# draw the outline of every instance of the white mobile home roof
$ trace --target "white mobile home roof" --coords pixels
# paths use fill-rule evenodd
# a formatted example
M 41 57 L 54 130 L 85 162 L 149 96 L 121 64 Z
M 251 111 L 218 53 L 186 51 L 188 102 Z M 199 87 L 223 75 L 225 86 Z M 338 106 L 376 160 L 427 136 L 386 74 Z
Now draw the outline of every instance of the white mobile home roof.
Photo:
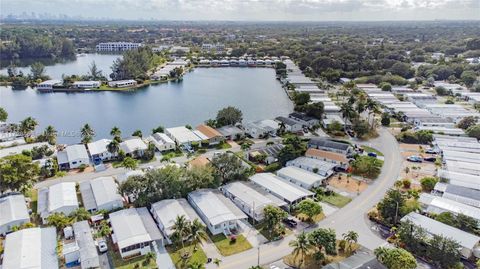
M 71 161 L 79 159 L 89 159 L 88 153 L 84 145 L 82 144 L 75 144 L 77 145 L 73 145 L 67 146 L 65 150 L 67 154 L 69 162 L 70 161 Z
M 76 193 L 75 182 L 62 182 L 49 187 L 48 196 L 48 211 L 51 212 L 60 208 L 67 206 L 78 206 L 78 201 Z
M 259 191 L 252 186 L 251 186 L 246 182 L 233 182 L 226 185 L 222 186 L 222 188 L 232 194 L 235 198 L 241 200 L 245 204 L 249 205 L 250 207 L 254 207 L 256 212 L 261 212 L 265 206 L 270 205 L 274 205 L 279 207 L 287 204 L 285 202 L 270 194 L 264 193 Z
M 446 135 L 436 134 L 433 135 L 434 141 L 434 143 L 442 141 L 449 142 L 460 142 L 477 143 L 478 145 L 478 141 L 476 138 L 470 137 L 454 137 Z
M 303 198 L 308 197 L 313 195 L 313 193 L 298 186 L 291 183 L 286 182 L 278 177 L 270 173 L 261 173 L 250 176 L 250 180 L 256 184 L 268 190 L 283 199 L 291 203 Z
M 443 198 L 445 198 L 459 202 L 464 204 L 469 205 L 480 208 L 480 190 L 454 185 L 453 184 L 437 183 L 435 187 L 437 191 L 437 185 L 442 184 L 446 186 L 440 185 L 440 191 L 443 191 Z
M 443 150 L 442 152 L 442 156 L 444 160 L 454 160 L 480 164 L 480 154 L 467 152 L 462 152 L 451 150 Z
M 41 142 L 37 143 L 27 144 L 4 148 L 0 149 L 0 158 L 3 158 L 11 155 L 15 155 L 20 154 L 25 150 L 31 150 L 35 147 L 40 147 L 46 145 L 50 147 L 48 143 L 46 142 Z
M 152 239 L 147 231 L 139 214 L 138 213 L 136 208 L 130 208 L 114 212 L 109 214 L 112 228 L 115 238 L 119 248 L 127 247 L 139 243 L 152 241 Z
M 476 208 L 472 206 L 466 205 L 456 201 L 441 197 L 428 194 L 424 193 L 420 195 L 419 202 L 427 206 L 426 212 L 432 213 L 439 214 L 443 212 L 451 212 L 455 214 L 462 214 L 473 218 L 480 221 L 480 208 Z
M 174 139 L 177 143 L 182 144 L 193 142 L 198 142 L 202 140 L 202 139 L 197 136 L 193 131 L 189 129 L 184 126 L 179 126 L 181 127 L 168 128 L 167 127 L 166 132 L 170 134 Z
M 476 245 L 480 240 L 480 237 L 474 235 L 463 231 L 430 218 L 414 212 L 412 212 L 407 215 L 401 219 L 402 222 L 407 221 L 411 221 L 414 225 L 419 226 L 424 229 L 430 234 L 435 235 L 440 235 L 445 237 L 450 238 L 456 241 L 463 247 L 468 249 L 473 250 Z
M 462 136 L 466 134 L 465 133 L 462 129 L 458 128 L 451 128 L 440 126 L 419 126 L 414 129 L 418 131 L 423 130 L 431 131 L 435 133 L 442 133 L 450 135 Z
M 80 188 L 82 196 L 82 199 L 84 203 L 84 207 L 88 210 L 92 210 L 97 209 L 102 206 L 113 202 L 117 202 L 121 203 L 122 199 L 121 195 L 117 193 L 117 186 L 114 181 L 113 177 L 101 177 L 80 183 Z
M 290 166 L 282 168 L 278 172 L 277 170 L 277 174 L 280 178 L 288 180 L 291 178 L 298 182 L 300 182 L 308 186 L 321 182 L 325 179 L 325 176 L 321 176 L 315 173 L 307 171 L 301 168 L 294 166 Z M 334 163 L 332 169 L 335 166 Z
M 208 220 L 212 226 L 220 224 L 227 221 L 238 220 L 238 219 L 247 218 L 246 214 L 234 212 L 226 205 L 224 200 L 221 200 L 218 196 L 222 194 L 217 193 L 212 190 L 208 189 L 202 189 L 190 193 L 188 195 L 191 200 L 203 214 Z M 226 201 L 230 202 L 229 200 Z
M 465 173 L 480 176 L 480 165 L 479 165 L 475 163 L 461 161 L 453 160 L 446 160 L 445 162 L 445 166 L 447 170 L 455 172 Z
M 148 147 L 142 139 L 138 137 L 133 137 L 126 139 L 120 143 L 120 149 L 122 149 L 126 154 L 131 153 L 138 150 L 146 150 Z
M 111 141 L 110 139 L 101 139 L 94 142 L 90 143 L 87 144 L 88 150 L 89 151 L 91 155 L 97 155 L 108 151 L 107 147 L 108 145 Z
M 469 188 L 480 190 L 480 176 L 476 176 L 474 175 L 457 172 L 450 171 L 442 169 L 438 170 L 437 175 L 440 178 L 447 179 L 450 184 L 456 185 Z
M 333 170 L 336 164 L 312 158 L 304 157 L 299 157 L 295 159 L 287 162 L 287 167 L 294 166 L 300 168 L 308 167 L 313 169 L 316 168 L 318 169 L 318 174 L 324 177 L 329 177 L 333 172 Z M 292 173 L 297 173 L 296 177 L 304 177 L 304 179 L 299 179 L 306 183 L 311 182 L 319 180 L 319 178 L 307 177 L 308 173 L 303 173 L 303 175 L 300 175 L 301 171 L 297 169 L 297 170 L 290 169 L 292 170 L 286 170 Z M 309 171 L 304 171 L 307 172 Z
M 166 235 L 164 236 L 169 236 L 173 234 L 174 231 L 173 228 L 177 216 L 185 216 L 186 220 L 192 221 L 189 214 L 185 210 L 183 205 L 177 200 L 173 199 L 166 199 L 152 204 L 152 209 L 151 207 L 152 212 L 155 212 L 157 219 L 161 223 L 164 228 Z
M 97 248 L 94 241 L 88 221 L 82 221 L 72 224 L 76 241 L 79 248 L 80 254 L 80 258 L 81 268 L 83 269 L 100 267 L 99 254 L 98 256 Z
M 59 268 L 56 249 L 57 248 L 56 231 L 54 227 L 48 227 L 44 228 L 33 228 L 25 229 L 6 235 L 5 246 L 3 261 L 3 269 L 30 269 L 35 268 L 44 269 L 42 268 L 54 269 Z
M 0 227 L 16 221 L 26 220 L 27 222 L 30 219 L 24 196 L 21 194 L 17 194 L 13 195 L 10 195 L 0 198 Z

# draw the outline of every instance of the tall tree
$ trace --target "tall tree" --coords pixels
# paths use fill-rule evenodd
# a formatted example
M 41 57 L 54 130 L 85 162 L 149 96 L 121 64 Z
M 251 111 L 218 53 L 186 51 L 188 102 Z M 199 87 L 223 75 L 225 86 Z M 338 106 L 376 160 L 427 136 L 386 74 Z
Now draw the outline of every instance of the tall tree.
M 7 191 L 20 191 L 25 193 L 31 188 L 38 177 L 40 170 L 38 163 L 33 163 L 30 156 L 26 156 L 22 154 L 17 154 L 19 155 L 14 155 L 5 157 L 0 159 L 0 193 L 3 193 Z
M 92 142 L 93 138 L 95 134 L 94 130 L 91 127 L 88 123 L 84 125 L 81 130 L 81 134 L 82 140 L 80 141 L 84 144 L 87 144 L 91 142 Z
M 33 79 L 37 80 L 38 79 L 42 79 L 45 75 L 45 66 L 40 62 L 36 62 L 32 64 L 30 68 L 30 71 L 32 75 Z
M 38 125 L 38 123 L 35 119 L 31 117 L 27 117 L 27 118 L 21 121 L 19 127 L 19 131 L 24 135 L 22 136 L 28 137 L 32 135 L 32 133 Z
M 305 199 L 296 205 L 296 208 L 295 208 L 298 213 L 301 213 L 307 216 L 308 220 L 309 221 L 313 221 L 313 217 L 322 213 L 323 210 L 320 204 L 316 202 L 311 199 Z
M 216 120 L 217 124 L 219 127 L 229 125 L 234 125 L 241 122 L 243 118 L 243 114 L 241 110 L 235 107 L 229 106 L 227 107 L 222 109 L 217 112 Z
M 115 126 L 111 129 L 110 134 L 111 136 L 115 137 L 119 137 L 121 136 L 121 132 L 120 128 L 119 128 L 116 126 Z
M 289 246 L 294 248 L 293 249 L 293 253 L 294 257 L 300 256 L 301 257 L 299 266 L 301 267 L 303 266 L 306 254 L 309 252 L 311 247 L 312 247 L 311 243 L 308 239 L 307 235 L 303 230 L 301 233 L 297 235 L 295 240 L 291 241 L 290 240 Z
M 228 153 L 224 153 L 214 157 L 211 161 L 212 166 L 215 168 L 215 172 L 217 176 L 221 178 L 222 182 L 226 183 L 228 182 L 242 180 L 246 180 L 250 174 L 250 169 L 243 165 L 243 161 L 233 154 Z
M 403 215 L 402 208 L 405 204 L 405 198 L 403 194 L 398 190 L 394 189 L 390 189 L 386 194 L 384 198 L 377 204 L 377 208 L 380 212 L 380 214 L 384 220 L 391 225 L 395 225 L 400 219 Z
M 389 269 L 413 269 L 417 268 L 417 263 L 415 257 L 411 253 L 406 250 L 399 248 L 388 248 L 380 247 L 374 250 L 375 255 L 379 261 Z
M 192 247 L 195 248 L 200 244 L 202 244 L 202 241 L 207 241 L 208 239 L 208 235 L 207 235 L 205 226 L 197 219 L 194 219 L 189 226 L 189 230 L 188 239 L 191 243 Z
M 45 139 L 49 144 L 54 145 L 56 144 L 57 134 L 58 133 L 53 126 L 50 125 L 46 127 L 43 133 L 43 135 Z
M 270 234 L 270 238 L 278 235 L 281 228 L 283 228 L 282 224 L 282 220 L 288 217 L 288 214 L 283 210 L 278 207 L 270 205 L 267 205 L 264 209 L 264 221 L 267 228 L 267 230 Z
M 312 245 L 317 248 L 318 252 L 320 253 L 324 252 L 329 255 L 335 255 L 336 253 L 336 235 L 334 230 L 330 229 L 318 228 L 308 234 L 308 238 L 311 244 Z
M 101 78 L 103 77 L 101 69 L 100 71 L 97 66 L 95 61 L 92 61 L 89 67 L 89 76 L 92 80 L 96 80 Z
M 351 252 L 352 248 L 352 246 L 358 242 L 358 238 L 359 234 L 354 231 L 349 231 L 346 233 L 342 234 L 343 239 L 347 244 L 347 248 L 348 252 Z
M 185 215 L 177 215 L 177 216 L 172 227 L 173 233 L 173 237 L 177 240 L 176 244 L 182 246 L 182 250 L 184 247 L 184 243 L 188 236 L 189 236 L 190 230 L 190 222 L 186 219 Z
M 135 170 L 138 166 L 138 161 L 130 157 L 126 157 L 122 162 L 121 165 L 127 169 L 131 170 Z
M 8 117 L 8 113 L 7 112 L 4 108 L 0 107 L 0 120 L 1 122 L 5 122 L 6 121 Z

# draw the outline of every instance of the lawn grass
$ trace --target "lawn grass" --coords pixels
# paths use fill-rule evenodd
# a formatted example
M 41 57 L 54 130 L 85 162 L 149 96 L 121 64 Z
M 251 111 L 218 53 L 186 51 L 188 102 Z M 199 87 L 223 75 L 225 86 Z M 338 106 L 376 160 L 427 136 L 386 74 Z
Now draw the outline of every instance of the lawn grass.
M 217 235 L 211 236 L 211 240 L 213 241 L 220 253 L 224 256 L 229 256 L 249 249 L 253 247 L 243 235 L 238 235 L 237 234 L 235 243 L 232 243 L 231 240 L 224 235 L 221 234 Z
M 349 197 L 344 196 L 337 193 L 333 193 L 333 195 L 327 196 L 326 195 L 318 196 L 316 197 L 318 198 L 322 201 L 332 205 L 340 208 L 343 207 L 353 200 Z
M 278 237 L 276 238 L 271 236 L 269 230 L 266 226 L 265 222 L 261 222 L 263 223 L 256 224 L 254 227 L 258 230 L 259 233 L 265 237 L 268 241 L 272 241 L 280 239 Z M 284 230 L 282 234 L 281 233 L 281 237 L 285 237 L 293 233 L 294 232 L 286 227 L 284 227 Z
M 232 146 L 228 143 L 226 142 L 222 142 L 215 146 L 216 149 L 230 149 L 231 147 Z
M 181 257 L 182 250 L 183 251 L 192 251 L 192 247 L 190 246 L 186 246 L 186 247 L 178 249 L 176 249 L 172 247 L 167 247 L 167 249 L 172 260 L 176 268 L 183 268 L 187 266 L 189 264 L 196 262 L 200 264 L 205 264 L 207 261 L 207 257 L 205 253 L 202 248 L 197 248 L 189 258 L 190 259 L 184 260 Z
M 111 249 L 107 252 L 112 258 L 114 268 L 119 269 L 127 269 L 142 268 L 151 269 L 158 268 L 156 263 L 155 260 L 151 260 L 149 264 L 144 264 L 145 260 L 145 255 L 125 260 L 122 259 L 119 253 L 110 248 Z M 139 265 L 136 267 L 137 263 Z
M 383 153 L 382 153 L 376 149 L 368 146 L 362 146 L 362 147 L 365 151 L 365 152 L 369 153 L 371 152 L 375 153 L 379 156 L 384 156 Z
M 32 210 L 33 213 L 37 213 L 38 197 L 38 191 L 35 189 L 31 189 L 27 194 L 27 198 L 28 196 L 31 200 L 30 206 Z
M 325 217 L 324 213 L 320 213 L 312 217 L 312 220 L 309 222 L 315 223 L 320 221 L 324 219 Z M 295 215 L 299 220 L 303 221 L 307 221 L 308 218 L 307 215 L 300 213 L 299 213 Z

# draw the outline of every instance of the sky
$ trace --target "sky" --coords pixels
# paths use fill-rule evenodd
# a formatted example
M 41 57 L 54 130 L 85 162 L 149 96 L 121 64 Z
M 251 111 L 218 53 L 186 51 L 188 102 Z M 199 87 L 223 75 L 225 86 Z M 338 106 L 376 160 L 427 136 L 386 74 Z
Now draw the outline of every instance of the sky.
M 2 17 L 12 14 L 18 15 L 24 12 L 28 14 L 34 11 L 37 15 L 45 13 L 55 15 L 64 14 L 75 17 L 137 20 L 220 20 L 243 21 L 380 21 L 403 20 L 480 20 L 480 0 L 0 0 L 0 13 Z

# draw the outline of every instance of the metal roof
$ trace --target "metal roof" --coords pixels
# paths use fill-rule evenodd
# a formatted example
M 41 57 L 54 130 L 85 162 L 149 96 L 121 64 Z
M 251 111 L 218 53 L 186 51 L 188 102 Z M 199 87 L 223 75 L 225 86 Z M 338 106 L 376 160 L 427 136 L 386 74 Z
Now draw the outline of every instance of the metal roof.
M 140 243 L 152 241 L 152 239 L 147 231 L 139 214 L 138 213 L 136 208 L 130 208 L 114 212 L 109 214 L 111 224 L 114 235 L 119 248 L 123 248 Z
M 323 176 L 321 176 L 315 173 L 307 171 L 301 168 L 294 166 L 287 166 L 277 171 L 277 175 L 281 178 L 286 180 L 293 179 L 296 181 L 303 183 L 307 185 L 312 185 L 316 183 L 320 183 L 326 178 Z M 328 163 L 332 165 L 329 167 L 333 167 L 336 165 L 332 163 Z
M 313 146 L 325 148 L 330 148 L 344 151 L 349 149 L 350 147 L 350 145 L 346 143 L 344 143 L 338 142 L 323 138 L 313 138 L 308 142 L 309 146 L 313 145 Z
M 255 188 L 247 182 L 233 182 L 228 184 L 221 187 L 224 190 L 233 195 L 233 200 L 239 200 L 243 203 L 250 207 L 254 207 L 255 212 L 261 212 L 265 206 L 269 205 L 282 206 L 286 205 L 285 202 L 272 195 L 263 192 Z
M 44 228 L 30 228 L 11 233 L 6 236 L 3 263 L 3 269 L 18 269 L 45 268 L 52 269 L 59 268 L 56 248 L 57 248 L 56 232 L 55 227 L 48 227 Z
M 91 186 L 97 206 L 97 207 L 101 207 L 101 206 L 112 202 L 117 201 L 123 202 L 122 198 L 117 191 L 117 186 L 114 181 L 113 177 L 100 177 L 90 181 Z
M 88 221 L 82 221 L 72 224 L 76 241 L 79 248 L 80 254 L 80 263 L 82 269 L 93 268 L 101 267 L 100 266 L 99 256 L 97 250 L 91 231 Z
M 451 150 L 443 150 L 442 152 L 442 156 L 444 160 L 455 160 L 467 162 L 480 164 L 480 154 L 476 153 L 466 152 L 462 152 Z
M 81 144 L 77 144 L 75 145 L 71 145 L 67 146 L 65 150 L 67 154 L 68 160 L 70 162 L 74 160 L 83 159 L 89 159 L 88 153 L 85 147 L 85 145 Z
M 108 145 L 112 140 L 108 139 L 101 139 L 94 142 L 90 143 L 87 144 L 88 150 L 89 151 L 91 155 L 96 155 L 101 154 L 108 151 L 107 147 Z
M 268 190 L 274 194 L 287 201 L 291 203 L 303 198 L 308 197 L 313 195 L 313 193 L 294 184 L 287 182 L 271 173 L 260 173 L 254 175 L 250 177 L 250 180 L 256 184 Z
M 296 176 L 300 180 L 305 183 L 312 183 L 318 181 L 330 176 L 333 172 L 333 170 L 336 164 L 329 162 L 307 157 L 298 157 L 297 159 L 291 160 L 287 162 L 287 167 L 293 166 L 304 169 L 307 168 L 314 169 L 318 169 L 317 175 L 319 177 L 314 177 L 307 171 L 303 172 L 297 169 L 291 169 L 287 170 L 292 174 L 296 171 Z M 322 178 L 319 176 L 318 175 L 322 175 Z M 302 179 L 300 178 L 305 177 Z
M 126 139 L 120 143 L 120 149 L 124 151 L 126 154 L 131 153 L 138 150 L 145 150 L 148 148 L 141 138 L 137 137 L 133 137 Z
M 414 212 L 412 212 L 405 216 L 401 220 L 402 222 L 411 221 L 414 225 L 419 226 L 427 231 L 430 235 L 440 235 L 445 237 L 450 238 L 456 241 L 463 247 L 472 250 L 475 246 L 480 240 L 480 237 L 463 231 L 454 227 L 445 224 L 435 220 Z
M 24 196 L 21 194 L 16 194 L 12 195 L 5 196 L 0 198 L 0 227 L 8 224 L 12 222 L 23 220 L 29 221 L 30 219 Z
M 473 218 L 480 221 L 480 208 L 476 208 L 459 202 L 438 196 L 434 196 L 430 194 L 424 193 L 420 195 L 419 202 L 422 204 L 426 205 L 426 212 L 438 214 L 444 212 L 451 212 L 455 214 L 462 214 Z
M 189 193 L 188 195 L 190 199 L 203 214 L 208 220 L 212 226 L 228 221 L 239 220 L 237 219 L 247 218 L 246 214 L 239 215 L 232 211 L 220 198 L 222 195 L 211 189 L 202 189 Z
M 182 205 L 178 201 L 174 199 L 166 199 L 152 204 L 151 210 L 156 216 L 158 221 L 162 224 L 163 228 L 166 233 L 166 237 L 172 235 L 174 231 L 173 227 L 176 219 L 179 216 L 185 216 L 186 220 L 192 221 Z
M 448 180 L 450 184 L 461 186 L 474 189 L 480 190 L 480 176 L 477 176 L 463 173 L 450 171 L 442 169 L 441 169 L 437 171 L 437 176 L 441 178 L 446 179 Z
M 49 187 L 48 194 L 48 211 L 51 212 L 59 209 L 66 206 L 74 206 L 78 207 L 78 201 L 77 199 L 75 182 L 61 182 L 63 183 L 58 183 Z
M 168 133 L 180 144 L 188 143 L 196 141 L 197 142 L 201 141 L 202 139 L 197 136 L 193 131 L 189 129 L 184 126 L 179 126 L 181 127 L 167 128 L 166 131 Z

